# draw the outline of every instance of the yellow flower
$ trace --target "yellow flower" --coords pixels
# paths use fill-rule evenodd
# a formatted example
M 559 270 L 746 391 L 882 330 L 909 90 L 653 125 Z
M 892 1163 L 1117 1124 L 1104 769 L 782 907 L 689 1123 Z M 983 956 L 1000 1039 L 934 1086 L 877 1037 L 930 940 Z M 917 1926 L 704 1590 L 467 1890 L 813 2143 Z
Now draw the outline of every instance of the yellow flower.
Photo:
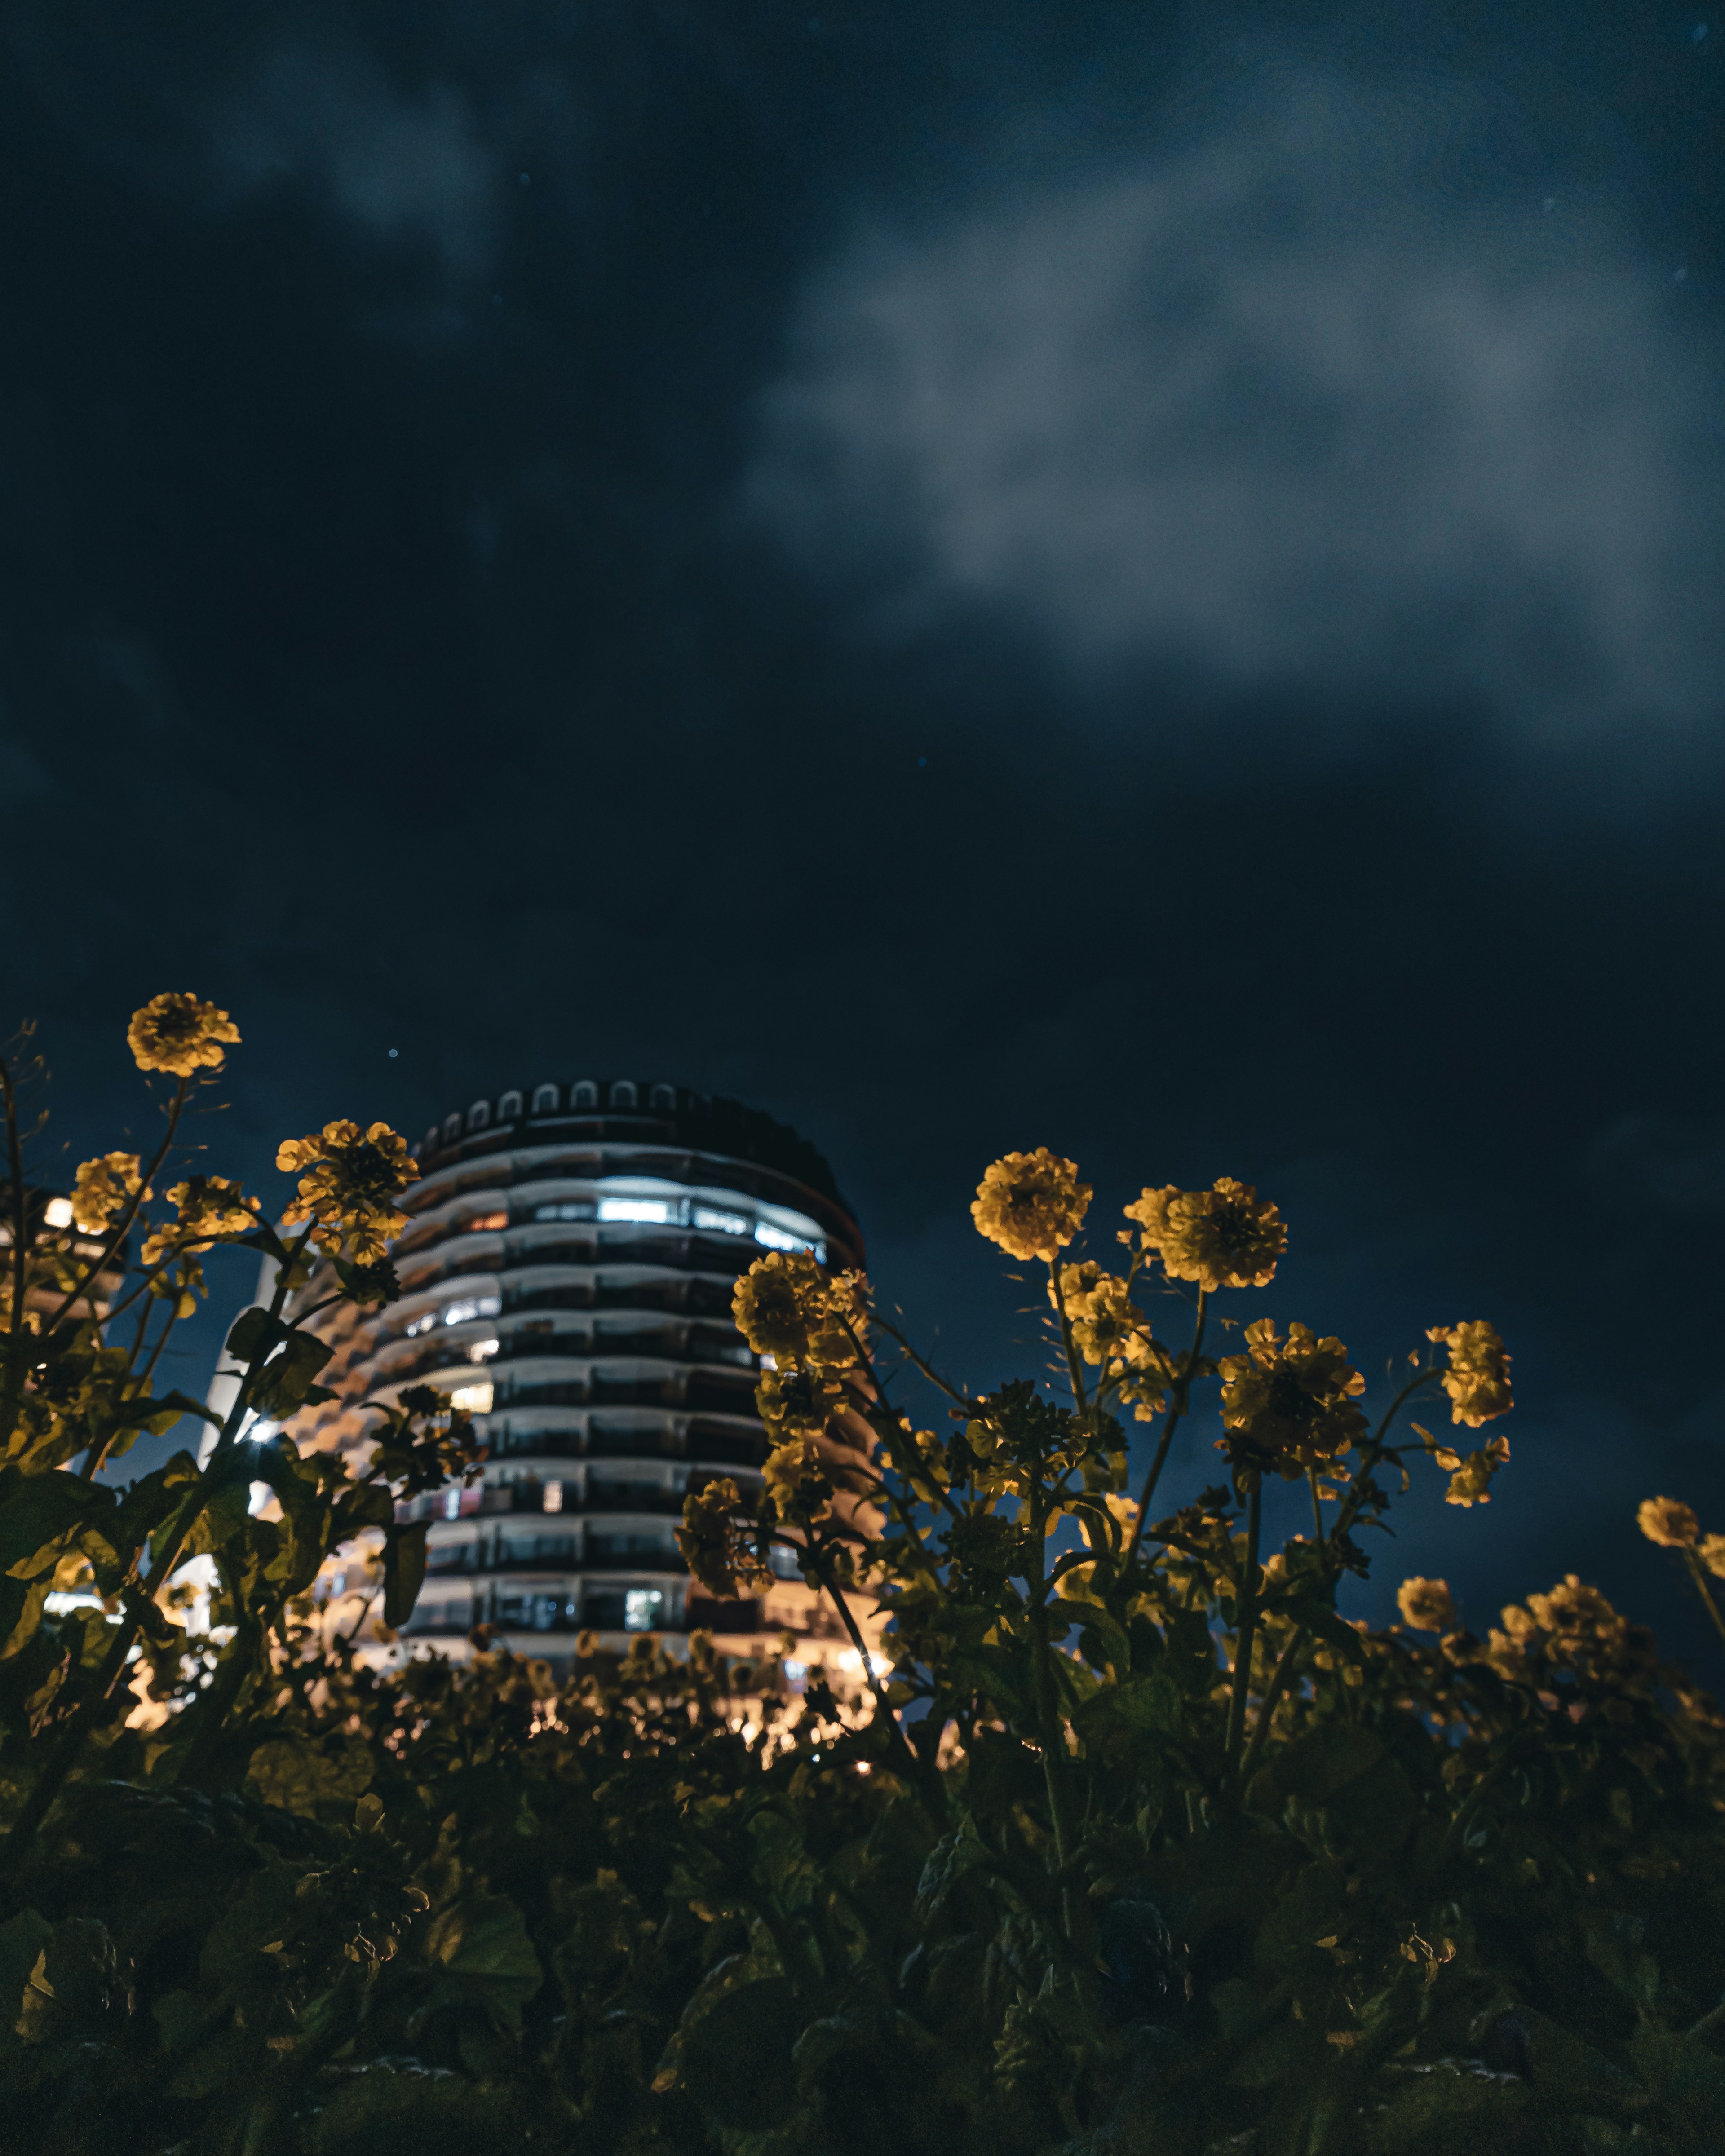
M 1461 1460 L 1455 1453 L 1441 1450 L 1435 1455 L 1438 1463 L 1452 1475 L 1445 1492 L 1445 1502 L 1466 1508 L 1490 1502 L 1489 1483 L 1497 1471 L 1509 1462 L 1510 1449 L 1507 1439 L 1500 1435 Z
M 1206 1291 L 1268 1285 L 1286 1247 L 1286 1229 L 1274 1204 L 1259 1200 L 1255 1188 L 1224 1176 L 1208 1191 L 1182 1191 L 1173 1186 L 1144 1191 L 1139 1199 L 1125 1209 L 1126 1217 L 1140 1224 L 1143 1250 L 1158 1253 L 1170 1278 L 1194 1281 Z
M 1493 1327 L 1485 1320 L 1428 1328 L 1428 1338 L 1448 1344 L 1450 1365 L 1440 1381 L 1452 1404 L 1452 1421 L 1476 1428 L 1513 1406 L 1509 1378 L 1510 1358 Z
M 1077 1181 L 1077 1165 L 1040 1147 L 1033 1153 L 1013 1152 L 988 1167 L 970 1209 L 978 1232 L 1017 1259 L 1055 1260 L 1060 1248 L 1070 1243 L 1081 1227 L 1093 1191 Z
M 1695 1548 L 1700 1539 L 1699 1520 L 1692 1508 L 1679 1501 L 1661 1496 L 1644 1501 L 1638 1508 L 1637 1522 L 1642 1533 L 1651 1541 L 1663 1547 Z
M 860 1360 L 857 1343 L 866 1313 L 866 1281 L 858 1272 L 831 1276 L 807 1252 L 774 1252 L 757 1260 L 735 1283 L 732 1309 L 736 1323 L 753 1351 L 793 1368 L 807 1365 L 829 1369 L 849 1368 Z
M 763 1480 L 780 1516 L 819 1519 L 830 1510 L 831 1485 L 827 1477 L 825 1460 L 815 1438 L 805 1436 L 792 1439 L 772 1450 L 763 1465 Z
M 73 1216 L 76 1227 L 88 1234 L 102 1234 L 130 1199 L 140 1194 L 141 1184 L 140 1157 L 116 1151 L 82 1163 L 76 1171 L 72 1201 Z
M 383 1255 L 390 1242 L 408 1224 L 394 1203 L 418 1174 L 418 1163 L 408 1154 L 405 1142 L 387 1125 L 378 1122 L 362 1132 L 358 1124 L 342 1119 L 301 1140 L 283 1142 L 277 1154 L 277 1168 L 285 1173 L 306 1169 L 282 1219 L 288 1224 L 313 1221 L 312 1240 L 330 1256 L 345 1255 L 358 1264 L 373 1263 Z
M 1414 1630 L 1447 1633 L 1458 1630 L 1460 1622 L 1446 1581 L 1415 1577 L 1404 1579 L 1397 1593 L 1397 1604 L 1404 1622 Z
M 1265 1317 L 1245 1327 L 1249 1354 L 1220 1362 L 1224 1427 L 1235 1435 L 1219 1444 L 1235 1466 L 1253 1470 L 1271 1468 L 1290 1480 L 1346 1452 L 1367 1428 L 1366 1418 L 1352 1403 L 1364 1389 L 1364 1378 L 1347 1363 L 1345 1348 L 1336 1337 L 1317 1337 L 1302 1323 L 1291 1324 L 1286 1342 L 1278 1337 L 1273 1321 Z
M 1725 1534 L 1710 1533 L 1701 1543 L 1699 1551 L 1701 1560 L 1709 1572 L 1716 1577 L 1725 1578 Z
M 138 1067 L 145 1071 L 161 1070 L 184 1078 L 201 1067 L 220 1068 L 224 1058 L 223 1044 L 238 1044 L 240 1037 L 227 1013 L 188 993 L 159 994 L 131 1016 L 126 1037 Z
M 221 1177 L 194 1177 L 170 1188 L 167 1201 L 177 1209 L 174 1224 L 155 1230 L 142 1245 L 141 1261 L 146 1268 L 153 1267 L 172 1251 L 207 1250 L 219 1236 L 249 1233 L 257 1224 L 257 1200 L 244 1198 L 238 1184 Z
M 773 1575 L 752 1548 L 737 1485 L 730 1478 L 720 1478 L 685 1498 L 682 1526 L 675 1531 L 675 1539 L 692 1578 L 717 1600 L 728 1600 L 742 1593 L 770 1584 Z

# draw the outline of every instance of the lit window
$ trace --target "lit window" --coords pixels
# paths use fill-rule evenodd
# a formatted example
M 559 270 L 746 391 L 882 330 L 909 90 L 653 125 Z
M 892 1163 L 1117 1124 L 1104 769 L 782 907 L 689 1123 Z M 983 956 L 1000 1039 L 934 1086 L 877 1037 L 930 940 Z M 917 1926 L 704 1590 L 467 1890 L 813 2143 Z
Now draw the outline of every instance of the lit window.
M 482 1232 L 505 1229 L 508 1224 L 507 1211 L 495 1210 L 471 1217 L 461 1224 L 466 1232 Z
M 459 1487 L 452 1486 L 442 1493 L 443 1517 L 452 1521 L 459 1517 L 459 1506 L 461 1492 Z
M 492 1406 L 494 1387 L 490 1381 L 455 1388 L 450 1395 L 453 1408 L 458 1413 L 470 1415 L 489 1414 Z
M 601 1222 L 608 1221 L 665 1224 L 672 1219 L 670 1204 L 665 1200 L 621 1199 L 603 1199 L 598 1201 L 598 1217 Z
M 713 1230 L 730 1235 L 747 1235 L 750 1231 L 752 1224 L 747 1217 L 738 1213 L 696 1206 L 692 1214 L 693 1224 L 697 1229 Z
M 648 1632 L 658 1627 L 664 1599 L 662 1593 L 656 1589 L 629 1589 L 624 1594 L 624 1630 L 630 1632 Z
M 439 1322 L 439 1314 L 434 1309 L 418 1315 L 408 1322 L 404 1329 L 406 1337 L 416 1337 L 435 1327 Z
M 593 1218 L 593 1209 L 592 1201 L 560 1201 L 540 1205 L 535 1209 L 533 1217 L 536 1221 L 558 1220 L 572 1220 Z
M 72 1225 L 73 1215 L 70 1202 L 65 1197 L 57 1196 L 49 1199 L 44 1209 L 43 1218 L 45 1224 L 51 1229 L 64 1229 Z
M 469 1362 L 476 1364 L 483 1363 L 495 1355 L 500 1344 L 498 1339 L 495 1337 L 470 1343 L 467 1351 Z
M 548 1513 L 557 1513 L 562 1512 L 563 1502 L 563 1485 L 561 1480 L 551 1479 L 544 1484 L 543 1510 Z
M 501 1309 L 501 1299 L 496 1294 L 490 1294 L 455 1300 L 445 1306 L 443 1314 L 443 1322 L 448 1326 L 459 1325 L 476 1318 L 497 1315 Z
M 769 1566 L 774 1575 L 781 1579 L 792 1580 L 801 1578 L 802 1575 L 797 1552 L 785 1546 L 773 1546 L 769 1552 Z
M 770 1249 L 785 1251 L 802 1251 L 813 1250 L 816 1247 L 806 1239 L 797 1236 L 763 1221 L 755 1224 L 754 1234 L 757 1241 Z

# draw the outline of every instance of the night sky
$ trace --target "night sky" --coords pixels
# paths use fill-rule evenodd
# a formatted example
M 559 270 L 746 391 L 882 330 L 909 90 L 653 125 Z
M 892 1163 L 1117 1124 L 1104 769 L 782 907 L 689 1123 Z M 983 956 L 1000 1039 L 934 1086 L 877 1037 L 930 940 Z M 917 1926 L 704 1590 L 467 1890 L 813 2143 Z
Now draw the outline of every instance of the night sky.
M 189 988 L 232 1010 L 244 1035 L 208 1160 L 275 1197 L 275 1142 L 340 1114 L 424 1126 L 504 1086 L 628 1071 L 737 1096 L 791 1122 L 823 1147 L 865 1224 L 876 1280 L 968 1383 L 990 1384 L 1040 1352 L 965 1209 L 992 1157 L 1046 1142 L 1096 1183 L 1101 1250 L 1139 1186 L 1243 1176 L 1282 1204 L 1293 1241 L 1278 1281 L 1237 1305 L 1340 1332 L 1373 1382 L 1435 1322 L 1491 1316 L 1515 1353 L 1514 1461 L 1487 1511 L 1445 1509 L 1430 1474 L 1352 1609 L 1382 1617 L 1404 1573 L 1446 1573 L 1473 1620 L 1575 1568 L 1725 1686 L 1725 1661 L 1632 1512 L 1657 1491 L 1725 1529 L 1720 1310 L 1725 1197 L 1725 1029 L 1721 1014 L 1725 23 L 1651 4 L 1162 8 L 1013 0 L 627 0 L 311 6 L 18 0 L 0 8 L 0 774 L 6 1005 L 39 1020 L 72 1159 L 149 1128 L 123 1025 L 151 993 Z M 201 1392 L 218 1332 L 212 1318 L 171 1374 Z M 1217 1471 L 1202 1428 L 1179 1454 L 1178 1496 Z

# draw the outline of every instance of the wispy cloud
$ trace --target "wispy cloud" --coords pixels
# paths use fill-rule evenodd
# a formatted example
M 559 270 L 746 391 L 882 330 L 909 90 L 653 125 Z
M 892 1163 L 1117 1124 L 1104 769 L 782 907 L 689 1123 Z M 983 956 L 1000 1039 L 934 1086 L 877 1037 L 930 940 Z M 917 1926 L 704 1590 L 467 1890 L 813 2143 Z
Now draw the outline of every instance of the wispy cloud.
M 411 95 L 399 88 L 375 64 L 361 58 L 288 49 L 260 63 L 243 88 L 227 95 L 212 119 L 218 152 L 228 183 L 246 191 L 285 179 L 300 178 L 322 190 L 332 206 L 372 237 L 386 239 L 415 236 L 432 242 L 449 270 L 465 275 L 481 269 L 490 254 L 495 187 L 493 158 L 479 137 L 468 103 L 454 86 L 436 85 Z
M 1150 667 L 1230 693 L 1307 685 L 1379 709 L 1493 708 L 1532 737 L 1629 720 L 1687 736 L 1720 709 L 1722 459 L 1696 286 L 1647 258 L 1609 203 L 1538 187 L 1490 192 L 1471 172 L 1455 93 L 1392 95 L 1310 73 L 1282 75 L 1214 108 L 1181 145 L 1089 178 L 1011 192 L 929 227 L 862 235 L 803 294 L 784 372 L 765 397 L 747 501 L 802 560 L 901 626 L 980 605 L 1039 625 L 1055 654 L 1085 673 Z

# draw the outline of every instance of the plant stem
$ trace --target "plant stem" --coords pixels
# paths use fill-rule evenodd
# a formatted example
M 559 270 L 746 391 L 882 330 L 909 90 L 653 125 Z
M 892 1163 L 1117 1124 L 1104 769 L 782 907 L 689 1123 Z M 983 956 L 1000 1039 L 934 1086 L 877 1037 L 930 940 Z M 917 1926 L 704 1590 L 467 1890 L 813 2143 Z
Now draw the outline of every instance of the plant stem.
M 1234 1758 L 1242 1745 L 1259 1609 L 1260 1578 L 1259 1556 L 1261 1517 L 1261 1475 L 1253 1473 L 1248 1495 L 1248 1552 L 1236 1635 L 1235 1661 L 1225 1746 L 1227 1758 Z
M 1198 1297 L 1194 1337 L 1181 1373 L 1175 1385 L 1153 1464 L 1140 1497 L 1134 1526 L 1122 1560 L 1122 1569 L 1130 1566 L 1136 1555 L 1149 1514 L 1150 1503 L 1167 1458 L 1173 1432 L 1187 1408 L 1189 1387 L 1196 1369 L 1205 1329 L 1208 1294 L 1201 1288 Z
M 1293 1669 L 1310 1636 L 1307 1628 L 1301 1626 L 1296 1630 L 1282 1652 L 1265 1691 L 1255 1725 L 1240 1766 L 1240 1779 L 1243 1786 L 1250 1779 L 1269 1734 L 1274 1714 Z
M 1714 1595 L 1707 1583 L 1706 1572 L 1697 1551 L 1692 1548 L 1685 1548 L 1684 1556 L 1694 1583 L 1722 1640 L 1725 1640 L 1725 1621 Z
M 1070 1379 L 1076 1404 L 1081 1410 L 1088 1404 L 1070 1319 L 1065 1307 L 1060 1264 L 1050 1259 L 1048 1263 L 1051 1296 L 1059 1322 Z

